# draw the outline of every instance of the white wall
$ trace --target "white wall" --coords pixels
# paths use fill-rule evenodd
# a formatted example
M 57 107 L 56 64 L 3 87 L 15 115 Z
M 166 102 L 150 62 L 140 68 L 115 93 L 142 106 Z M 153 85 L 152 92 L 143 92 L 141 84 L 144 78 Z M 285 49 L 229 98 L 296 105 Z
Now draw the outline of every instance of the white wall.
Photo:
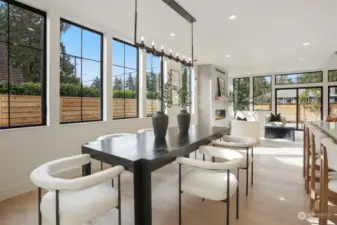
M 23 0 L 29 5 L 47 12 L 48 33 L 47 42 L 48 52 L 47 69 L 48 91 L 48 114 L 47 119 L 48 126 L 16 129 L 0 130 L 1 153 L 0 168 L 0 200 L 4 199 L 32 190 L 34 187 L 30 181 L 29 176 L 31 171 L 43 163 L 52 160 L 81 153 L 81 146 L 88 141 L 93 140 L 97 137 L 104 134 L 120 132 L 135 132 L 142 128 L 147 128 L 152 126 L 151 118 L 146 118 L 144 113 L 145 107 L 140 107 L 141 110 L 140 115 L 145 118 L 117 120 L 111 121 L 112 110 L 111 95 L 106 93 L 112 93 L 112 68 L 111 64 L 112 60 L 112 38 L 115 37 L 126 40 L 132 40 L 132 38 L 124 36 L 111 28 L 93 22 L 84 15 L 75 15 L 42 0 Z M 60 17 L 67 19 L 82 25 L 104 33 L 104 79 L 104 121 L 61 125 L 59 123 L 59 105 L 60 101 L 59 92 L 59 42 L 60 38 L 59 25 L 59 21 Z M 176 115 L 179 108 L 168 109 L 168 114 L 170 117 L 169 126 L 174 126 L 177 124 Z M 144 80 L 142 78 L 143 70 L 140 68 L 140 87 L 145 91 Z M 192 114 L 192 125 L 197 123 L 197 114 Z M 140 106 L 144 103 L 144 95 L 141 95 Z M 98 164 L 95 164 L 93 169 L 97 168 Z
M 198 73 L 198 80 L 199 110 L 198 108 L 199 114 L 198 115 L 199 124 L 205 125 L 222 126 L 228 126 L 229 119 L 228 114 L 228 101 L 220 100 L 215 99 L 218 94 L 218 77 L 224 79 L 228 85 L 228 76 L 221 73 L 217 71 L 215 66 L 210 64 L 206 65 L 200 65 L 197 67 Z M 226 118 L 221 120 L 215 120 L 215 109 L 226 109 Z M 226 72 L 222 68 L 221 71 Z

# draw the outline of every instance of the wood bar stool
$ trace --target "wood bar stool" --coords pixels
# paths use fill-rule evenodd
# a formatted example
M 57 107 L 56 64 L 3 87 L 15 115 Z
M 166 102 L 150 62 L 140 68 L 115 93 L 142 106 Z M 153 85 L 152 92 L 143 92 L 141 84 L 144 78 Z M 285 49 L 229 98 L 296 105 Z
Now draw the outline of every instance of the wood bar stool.
M 304 149 L 303 155 L 304 163 L 303 167 L 304 179 L 304 187 L 307 194 L 309 194 L 310 190 L 309 189 L 309 185 L 311 174 L 310 169 L 312 168 L 312 164 L 311 159 L 314 154 L 312 153 L 312 149 L 316 142 L 316 149 L 319 149 L 320 143 L 322 139 L 322 134 L 324 139 L 327 136 L 323 133 L 317 128 L 313 126 L 306 126 L 305 148 Z M 313 137 L 312 135 L 315 131 L 317 135 L 317 141 L 313 140 L 312 141 Z M 318 159 L 314 165 L 318 163 L 319 165 L 319 161 Z M 316 157 L 317 160 L 317 156 L 313 156 Z
M 337 144 L 330 138 L 326 138 L 321 141 L 320 154 L 321 167 L 320 176 L 320 197 L 318 214 L 319 220 L 319 225 L 328 225 L 328 220 L 336 224 L 337 224 L 337 206 L 336 208 L 337 202 L 337 176 L 329 173 L 329 169 L 337 170 Z

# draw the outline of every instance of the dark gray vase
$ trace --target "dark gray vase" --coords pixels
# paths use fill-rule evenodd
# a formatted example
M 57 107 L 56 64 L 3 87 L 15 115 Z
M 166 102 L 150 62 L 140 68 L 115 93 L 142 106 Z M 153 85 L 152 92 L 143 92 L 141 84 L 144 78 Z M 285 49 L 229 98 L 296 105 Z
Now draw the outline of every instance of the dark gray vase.
M 178 124 L 181 135 L 182 134 L 188 133 L 189 128 L 190 126 L 190 122 L 191 118 L 190 113 L 187 112 L 187 110 L 181 110 L 179 114 L 177 116 Z
M 169 118 L 164 112 L 157 111 L 157 112 L 153 114 L 152 119 L 152 123 L 154 131 L 155 138 L 158 139 L 165 139 L 167 131 Z

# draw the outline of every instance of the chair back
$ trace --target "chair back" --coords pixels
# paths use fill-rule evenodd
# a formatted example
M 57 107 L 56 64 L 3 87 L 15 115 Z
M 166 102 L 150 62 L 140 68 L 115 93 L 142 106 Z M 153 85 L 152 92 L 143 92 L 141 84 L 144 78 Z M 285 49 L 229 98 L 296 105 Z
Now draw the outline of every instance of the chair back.
M 83 166 L 84 165 L 90 163 L 91 159 L 90 155 L 88 154 L 83 154 L 81 155 L 73 156 L 55 160 L 53 161 L 48 162 L 40 166 L 34 170 L 33 171 L 30 176 L 32 182 L 38 187 L 51 190 L 55 189 L 55 185 L 59 185 L 59 182 L 64 179 L 53 177 L 53 175 Z
M 153 128 L 146 128 L 144 129 L 138 130 L 137 133 L 143 133 L 149 131 L 153 131 Z
M 310 137 L 311 143 L 309 149 L 313 156 L 320 151 L 321 141 L 324 139 L 329 137 L 319 129 L 315 128 L 314 128 L 310 130 L 309 131 L 311 135 L 311 139 Z
M 102 140 L 112 139 L 114 138 L 123 136 L 132 135 L 129 133 L 113 133 L 115 134 L 110 134 L 98 137 L 96 140 L 99 140 L 97 141 Z
M 334 140 L 330 138 L 326 138 L 321 141 L 321 151 L 325 150 L 327 157 L 326 162 L 327 160 L 327 168 L 331 169 L 335 171 L 337 171 L 337 145 L 334 141 Z

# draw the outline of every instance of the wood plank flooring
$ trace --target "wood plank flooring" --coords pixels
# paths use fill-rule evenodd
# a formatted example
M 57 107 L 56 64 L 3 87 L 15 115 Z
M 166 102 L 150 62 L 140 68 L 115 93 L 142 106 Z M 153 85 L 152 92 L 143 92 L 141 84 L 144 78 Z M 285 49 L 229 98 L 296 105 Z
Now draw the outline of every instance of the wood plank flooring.
M 302 147 L 298 146 L 293 147 L 290 145 L 281 148 L 265 147 L 260 146 L 255 148 L 255 173 L 254 186 L 250 189 L 248 198 L 245 195 L 245 171 L 240 171 L 240 216 L 239 220 L 235 220 L 235 195 L 231 202 L 231 225 L 291 225 L 314 224 L 305 219 L 301 221 L 298 217 L 299 212 L 308 212 L 309 206 L 308 196 L 305 194 L 302 176 Z M 167 225 L 178 224 L 178 212 L 177 208 L 178 204 L 178 168 L 174 162 L 152 174 L 153 225 Z M 184 225 L 204 225 L 208 224 L 212 225 L 225 224 L 226 220 L 226 204 L 222 202 L 206 201 L 202 203 L 201 199 L 184 193 L 182 196 L 183 206 L 182 204 L 183 211 L 182 216 Z M 37 225 L 37 195 L 36 190 L 28 193 L 0 202 L 0 225 Z M 122 177 L 122 209 L 123 225 L 133 225 L 133 180 L 131 173 L 125 172 Z M 117 224 L 117 214 L 115 209 L 94 221 L 95 225 L 107 225 Z

